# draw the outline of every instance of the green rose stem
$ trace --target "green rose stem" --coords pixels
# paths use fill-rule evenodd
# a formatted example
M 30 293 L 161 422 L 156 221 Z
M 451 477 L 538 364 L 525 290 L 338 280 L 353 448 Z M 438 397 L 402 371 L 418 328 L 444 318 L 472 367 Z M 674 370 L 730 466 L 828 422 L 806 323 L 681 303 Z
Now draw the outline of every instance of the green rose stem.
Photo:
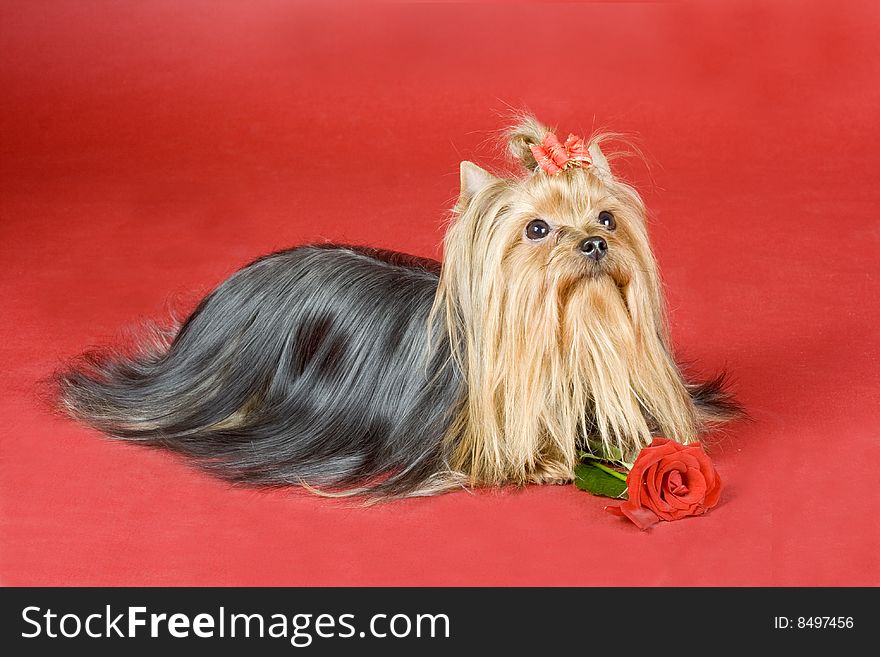
M 596 461 L 592 461 L 592 465 L 601 470 L 625 482 L 627 478 L 627 475 L 625 475 Z

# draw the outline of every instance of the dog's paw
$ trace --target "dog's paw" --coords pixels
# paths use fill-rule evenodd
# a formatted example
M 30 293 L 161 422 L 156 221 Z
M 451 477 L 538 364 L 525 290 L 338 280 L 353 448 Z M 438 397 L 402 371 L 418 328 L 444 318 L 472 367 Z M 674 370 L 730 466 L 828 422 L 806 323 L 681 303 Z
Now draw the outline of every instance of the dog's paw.
M 568 469 L 561 465 L 552 464 L 544 466 L 535 471 L 529 478 L 530 483 L 542 485 L 564 485 L 572 482 L 574 478 L 572 472 Z

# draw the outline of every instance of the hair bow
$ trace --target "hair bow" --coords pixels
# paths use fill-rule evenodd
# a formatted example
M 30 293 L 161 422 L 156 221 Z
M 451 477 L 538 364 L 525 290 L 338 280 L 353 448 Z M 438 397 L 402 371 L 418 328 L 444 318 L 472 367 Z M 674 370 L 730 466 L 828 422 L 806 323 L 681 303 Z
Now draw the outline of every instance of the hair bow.
M 548 132 L 544 137 L 540 145 L 531 145 L 530 149 L 540 167 L 549 175 L 555 175 L 570 166 L 592 165 L 592 161 L 586 145 L 582 138 L 570 133 L 563 145 L 553 132 Z

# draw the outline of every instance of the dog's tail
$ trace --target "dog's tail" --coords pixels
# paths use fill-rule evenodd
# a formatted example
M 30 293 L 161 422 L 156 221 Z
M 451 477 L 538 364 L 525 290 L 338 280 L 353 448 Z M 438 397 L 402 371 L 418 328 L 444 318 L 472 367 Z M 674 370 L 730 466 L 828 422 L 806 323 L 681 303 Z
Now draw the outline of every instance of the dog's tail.
M 427 318 L 437 285 L 436 263 L 392 253 L 348 247 L 302 247 L 267 256 L 236 273 L 200 303 L 169 343 L 127 354 L 118 352 L 88 354 L 57 375 L 59 405 L 71 415 L 113 437 L 172 450 L 193 459 L 199 466 L 229 480 L 269 486 L 300 484 L 328 491 L 355 491 L 379 497 L 434 492 L 450 483 L 441 480 L 445 462 L 443 440 L 461 394 L 461 383 L 449 363 L 449 348 L 439 335 L 428 352 Z
M 697 412 L 697 418 L 701 429 L 710 430 L 730 421 L 741 419 L 749 419 L 744 408 L 731 392 L 729 377 L 726 371 L 723 370 L 707 381 L 689 382 L 687 386 Z

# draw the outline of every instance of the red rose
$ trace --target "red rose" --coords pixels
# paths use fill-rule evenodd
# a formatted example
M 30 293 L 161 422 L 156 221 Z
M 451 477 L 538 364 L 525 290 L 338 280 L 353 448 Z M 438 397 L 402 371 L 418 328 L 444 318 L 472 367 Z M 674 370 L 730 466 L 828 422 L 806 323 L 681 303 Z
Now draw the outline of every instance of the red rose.
M 662 438 L 655 438 L 650 445 L 641 450 L 627 478 L 628 500 L 618 507 L 604 507 L 611 513 L 628 518 L 643 531 L 662 519 L 669 521 L 702 514 L 717 504 L 722 486 L 721 480 L 700 443 L 684 445 Z

